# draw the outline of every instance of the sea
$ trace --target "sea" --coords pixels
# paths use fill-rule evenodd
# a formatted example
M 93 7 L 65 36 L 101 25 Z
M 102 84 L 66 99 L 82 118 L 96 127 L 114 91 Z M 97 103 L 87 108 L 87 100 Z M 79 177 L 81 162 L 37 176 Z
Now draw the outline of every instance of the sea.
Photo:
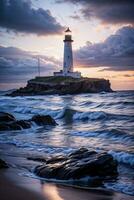
M 9 147 L 4 150 L 6 155 L 11 155 L 15 154 L 22 157 L 28 155 L 41 156 L 48 157 L 62 154 L 65 155 L 81 147 L 85 147 L 90 150 L 94 150 L 98 152 L 106 152 L 114 157 L 118 162 L 118 170 L 119 174 L 117 178 L 113 180 L 105 181 L 101 187 L 131 195 L 134 195 L 134 91 L 118 91 L 110 93 L 105 93 L 105 92 L 93 94 L 63 95 L 56 95 L 13 97 L 5 96 L 5 93 L 1 92 L 0 95 L 0 111 L 11 113 L 18 119 L 28 119 L 37 114 L 46 115 L 50 115 L 55 119 L 58 124 L 57 126 L 50 126 L 40 127 L 35 124 L 29 129 L 17 131 L 4 131 L 0 133 L 0 148 L 3 153 L 2 146 L 6 145 Z M 24 176 L 29 176 L 36 178 L 32 171 L 26 170 L 20 175 Z M 84 179 L 81 184 L 86 185 L 86 178 L 84 184 Z

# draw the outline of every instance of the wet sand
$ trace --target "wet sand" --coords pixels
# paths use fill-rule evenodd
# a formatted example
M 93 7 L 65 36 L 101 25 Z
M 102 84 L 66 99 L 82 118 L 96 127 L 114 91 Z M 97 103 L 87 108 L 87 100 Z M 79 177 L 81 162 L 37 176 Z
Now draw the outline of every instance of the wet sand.
M 15 173 L 15 170 L 7 169 L 3 170 L 0 170 L 0 194 L 1 200 L 133 200 L 134 198 L 130 196 L 120 193 L 113 192 L 108 190 L 96 189 L 87 189 L 76 187 L 61 185 L 50 183 L 41 183 L 38 179 L 34 179 L 29 177 L 21 177 L 18 175 L 20 172 Z
M 25 156 L 20 155 L 19 153 L 13 156 L 12 151 L 10 155 L 5 152 L 6 150 L 4 146 L 4 151 L 2 150 L 1 152 L 3 156 L 0 157 L 8 163 L 9 163 L 9 168 L 7 169 L 1 169 L 0 172 L 0 199 L 3 200 L 58 200 L 134 200 L 134 197 L 120 193 L 119 193 L 104 189 L 86 188 L 77 187 L 58 184 L 50 183 L 52 182 L 46 183 L 43 182 L 45 181 L 42 181 L 35 177 L 30 177 L 25 174 L 29 170 L 33 167 L 39 164 L 35 162 L 27 160 Z

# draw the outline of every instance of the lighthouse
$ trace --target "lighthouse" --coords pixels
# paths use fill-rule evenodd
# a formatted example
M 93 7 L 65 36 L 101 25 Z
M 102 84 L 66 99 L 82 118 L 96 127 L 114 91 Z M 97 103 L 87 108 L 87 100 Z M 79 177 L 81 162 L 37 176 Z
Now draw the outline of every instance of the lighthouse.
M 63 72 L 65 76 L 69 73 L 72 72 L 73 72 L 73 59 L 72 46 L 72 42 L 73 42 L 70 29 L 68 27 L 67 30 L 65 32 L 65 39 L 63 40 L 64 42 L 64 51 L 63 66 Z
M 72 43 L 73 42 L 72 37 L 71 31 L 68 27 L 65 31 L 65 37 L 63 41 L 64 43 L 64 50 L 63 65 L 63 70 L 60 70 L 60 72 L 54 72 L 54 76 L 64 76 L 76 78 L 80 78 L 81 77 L 81 73 L 79 72 L 74 72 L 73 65 L 73 58 Z

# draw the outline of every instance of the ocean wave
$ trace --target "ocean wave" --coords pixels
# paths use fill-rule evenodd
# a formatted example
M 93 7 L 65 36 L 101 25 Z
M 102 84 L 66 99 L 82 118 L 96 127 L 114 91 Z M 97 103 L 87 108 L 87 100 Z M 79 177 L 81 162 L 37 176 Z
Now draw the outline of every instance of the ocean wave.
M 126 152 L 120 151 L 122 152 L 117 152 L 112 150 L 111 149 L 108 153 L 112 155 L 119 163 L 127 164 L 131 166 L 132 167 L 134 167 L 134 154 Z
M 72 131 L 70 134 L 73 136 L 77 137 L 77 136 L 85 138 L 88 137 L 86 138 L 91 137 L 96 137 L 100 138 L 109 139 L 116 141 L 118 140 L 118 141 L 122 142 L 126 141 L 124 142 L 133 143 L 134 141 L 134 135 L 130 135 L 130 134 L 124 131 L 116 129 L 101 129 L 103 130 L 91 131 L 92 130 L 88 131 Z
M 90 106 L 90 105 L 95 103 L 97 102 L 87 101 L 82 101 L 84 102 L 80 103 L 80 106 Z
M 31 151 L 40 152 L 44 154 L 44 153 L 48 155 L 49 156 L 51 156 L 55 154 L 57 155 L 58 154 L 66 154 L 71 153 L 74 149 L 70 147 L 62 146 L 59 147 L 57 146 L 50 145 L 32 142 L 20 141 L 17 139 L 13 139 L 11 140 L 7 138 L 6 137 L 6 141 L 4 138 L 5 138 L 3 134 L 3 140 L 1 137 L 0 140 L 0 144 L 7 144 L 15 146 L 18 148 L 20 148 L 24 149 L 28 151 Z
M 134 195 L 134 184 L 127 182 L 126 183 L 119 181 L 121 182 L 109 183 L 104 183 L 104 186 L 109 189 L 111 189 L 115 191 L 124 193 L 130 195 Z M 123 197 L 122 200 L 124 199 L 125 200 Z
M 134 116 L 130 115 L 126 115 L 116 114 L 109 113 L 102 111 L 86 111 L 88 112 L 76 110 L 72 108 L 67 106 L 63 108 L 59 108 L 54 110 L 52 109 L 46 109 L 39 107 L 40 108 L 36 107 L 17 106 L 13 111 L 13 112 L 21 114 L 29 114 L 36 115 L 34 114 L 50 115 L 56 119 L 69 118 L 67 119 L 79 120 L 83 121 L 86 120 L 101 120 L 105 119 L 105 120 L 109 119 L 109 120 L 113 119 L 122 120 L 132 120 Z
M 106 119 L 108 116 L 105 112 L 101 111 L 85 112 L 78 111 L 74 109 L 66 107 L 64 109 L 60 111 L 55 115 L 55 119 L 68 118 L 68 119 L 71 118 L 75 121 L 76 120 L 95 120 Z
M 102 111 L 98 111 L 82 112 L 79 111 L 75 113 L 73 117 L 74 120 L 94 120 L 103 119 L 107 119 L 112 120 L 110 119 L 119 120 L 130 120 L 134 118 L 134 116 L 132 115 L 115 114 L 109 113 Z
M 104 135 L 108 137 L 110 136 L 111 137 L 114 139 L 122 139 L 126 141 L 129 141 L 134 142 L 134 135 L 129 134 L 129 132 L 118 129 L 103 129 L 105 130 L 101 130 L 100 129 L 99 134 Z
M 33 107 L 18 107 L 14 109 L 14 112 L 24 114 L 33 114 L 31 115 L 37 114 L 50 115 L 56 119 L 68 118 L 72 118 L 73 116 L 77 111 L 76 111 L 73 109 L 66 107 L 62 109 L 58 109 L 54 110 L 50 109 L 37 108 Z
M 73 119 L 76 120 L 89 120 L 87 119 L 94 120 L 107 118 L 107 114 L 105 112 L 101 111 L 95 111 L 93 112 L 78 112 L 74 114 Z
M 123 106 L 126 105 L 124 106 L 129 105 L 127 106 L 131 105 L 130 106 L 134 105 L 134 102 L 132 101 L 114 101 L 113 99 L 113 102 L 107 102 L 109 103 L 104 102 L 103 104 L 109 106 L 118 105 Z
M 37 114 L 48 115 L 52 115 L 50 116 L 55 117 L 60 114 L 61 110 L 57 109 L 57 110 L 46 109 L 40 108 L 31 107 L 27 107 L 21 106 L 23 107 L 18 107 L 14 109 L 14 112 L 22 114 L 32 114 L 33 115 Z
M 129 106 L 134 105 L 134 101 L 123 101 L 125 102 L 120 102 L 124 105 L 131 105 Z
M 66 107 L 64 109 L 59 112 L 56 116 L 56 119 L 67 118 L 72 118 L 73 116 L 77 111 L 73 109 Z

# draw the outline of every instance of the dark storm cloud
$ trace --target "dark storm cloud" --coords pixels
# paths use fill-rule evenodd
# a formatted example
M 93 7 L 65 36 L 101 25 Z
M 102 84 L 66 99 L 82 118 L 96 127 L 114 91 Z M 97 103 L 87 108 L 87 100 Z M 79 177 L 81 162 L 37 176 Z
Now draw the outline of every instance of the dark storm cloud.
M 39 35 L 59 34 L 61 34 L 63 30 L 63 28 L 56 20 L 51 14 L 49 10 L 45 10 L 41 8 L 36 9 L 32 8 L 32 4 L 31 0 L 0 0 L 0 27 L 5 28 L 8 30 L 12 30 L 16 32 L 31 33 Z
M 107 38 L 104 42 L 95 44 L 92 44 L 89 42 L 83 47 L 76 51 L 75 51 L 74 55 L 75 61 L 77 66 L 86 67 L 106 67 L 103 71 L 107 70 L 122 71 L 130 70 L 134 70 L 134 28 L 130 26 L 127 26 L 120 29 L 113 35 Z
M 51 72 L 58 70 L 58 68 L 61 63 L 56 59 L 52 57 L 49 57 L 41 55 L 32 55 L 32 53 L 31 52 L 23 51 L 20 49 L 12 47 L 4 47 L 0 46 L 0 82 L 1 84 L 10 83 L 17 83 L 21 82 L 22 83 L 26 83 L 27 80 L 32 78 L 38 75 L 38 69 L 37 58 L 40 57 L 40 65 L 41 75 L 49 75 L 53 73 Z
M 24 51 L 18 48 L 12 47 L 6 47 L 0 46 L 0 56 L 10 57 L 11 55 L 11 57 L 14 56 L 24 56 L 29 54 L 31 52 Z
M 87 19 L 97 18 L 101 20 L 105 23 L 110 23 L 114 24 L 118 23 L 127 24 L 134 24 L 134 1 L 132 0 L 59 0 L 56 2 L 60 3 L 63 2 L 67 2 L 75 4 L 79 4 L 83 6 L 82 7 L 81 11 L 84 17 Z

